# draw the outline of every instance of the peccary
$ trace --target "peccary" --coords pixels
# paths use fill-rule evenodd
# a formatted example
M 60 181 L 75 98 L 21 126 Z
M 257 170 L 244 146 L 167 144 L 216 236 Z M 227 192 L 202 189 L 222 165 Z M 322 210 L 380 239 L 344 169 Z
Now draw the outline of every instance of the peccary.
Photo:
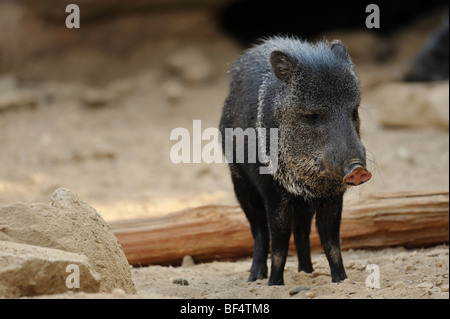
M 437 81 L 449 79 L 449 19 L 447 18 L 430 36 L 427 41 L 417 54 L 412 63 L 404 78 L 405 81 Z
M 359 185 L 370 179 L 372 174 L 366 169 L 365 149 L 360 140 L 360 121 L 358 111 L 361 97 L 359 81 L 346 48 L 341 41 L 310 43 L 294 38 L 272 37 L 245 52 L 231 68 L 230 92 L 226 99 L 220 124 L 220 130 L 223 137 L 227 128 L 242 128 L 231 139 L 234 151 L 238 152 L 242 145 L 236 145 L 236 141 L 243 138 L 246 148 L 250 145 L 249 136 L 245 139 L 241 136 L 247 129 L 278 128 L 277 165 L 259 160 L 254 163 L 247 160 L 239 162 L 228 158 L 229 166 L 236 196 L 250 223 L 254 242 L 254 253 L 248 281 L 267 278 L 267 257 L 271 243 L 271 269 L 268 285 L 284 285 L 283 272 L 287 256 L 290 237 L 293 231 L 298 258 L 298 270 L 310 273 L 314 270 L 311 262 L 309 237 L 313 215 L 316 214 L 316 223 L 322 245 L 330 266 L 332 281 L 339 282 L 347 278 L 343 264 L 340 246 L 340 227 L 343 197 L 348 185 Z M 261 174 L 258 169 L 263 166 L 270 168 L 270 174 Z M 231 140 L 223 139 L 221 148 L 226 149 L 225 144 Z M 265 143 L 265 151 L 270 154 L 269 143 Z M 256 143 L 263 143 L 260 135 Z

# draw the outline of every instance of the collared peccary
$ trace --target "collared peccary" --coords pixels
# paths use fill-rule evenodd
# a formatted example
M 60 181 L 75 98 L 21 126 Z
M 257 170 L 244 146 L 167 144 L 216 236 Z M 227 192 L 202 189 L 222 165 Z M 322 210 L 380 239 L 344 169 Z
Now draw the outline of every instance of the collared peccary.
M 298 271 L 312 272 L 309 236 L 314 213 L 322 246 L 329 263 L 333 282 L 338 282 L 346 278 L 340 250 L 340 226 L 344 192 L 348 185 L 359 185 L 370 179 L 372 174 L 366 169 L 365 149 L 360 140 L 360 121 L 358 111 L 361 97 L 359 81 L 345 46 L 339 41 L 312 44 L 293 38 L 273 37 L 246 51 L 231 68 L 230 92 L 226 99 L 220 124 L 221 135 L 225 137 L 227 128 L 240 128 L 231 139 L 234 152 L 250 147 L 249 134 L 246 139 L 241 136 L 247 129 L 278 128 L 277 165 L 259 160 L 254 163 L 248 160 L 237 162 L 235 156 L 228 159 L 236 196 L 250 223 L 254 242 L 254 252 L 249 281 L 267 278 L 267 255 L 271 243 L 271 270 L 268 285 L 284 285 L 283 274 L 291 234 L 293 231 L 298 258 Z M 270 168 L 270 174 L 261 174 L 259 169 L 262 165 Z M 226 151 L 226 144 L 230 139 L 224 138 L 221 147 Z M 265 152 L 270 153 L 269 143 L 265 143 Z M 235 143 L 242 138 L 245 142 L 243 146 Z M 263 143 L 259 136 L 257 143 Z
M 447 18 L 430 36 L 413 61 L 409 69 L 404 77 L 404 80 L 409 81 L 435 81 L 444 80 L 449 78 L 449 19 Z

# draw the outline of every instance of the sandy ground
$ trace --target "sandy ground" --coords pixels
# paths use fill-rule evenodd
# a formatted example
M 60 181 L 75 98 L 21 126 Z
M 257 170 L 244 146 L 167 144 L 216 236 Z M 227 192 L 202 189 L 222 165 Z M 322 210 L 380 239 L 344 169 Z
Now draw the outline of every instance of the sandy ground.
M 25 202 L 48 202 L 52 191 L 61 186 L 71 189 L 92 206 L 108 221 L 131 218 L 155 216 L 205 204 L 236 204 L 227 166 L 223 164 L 173 164 L 169 156 L 174 141 L 168 139 L 173 128 L 183 127 L 191 131 L 194 118 L 202 120 L 202 128 L 217 127 L 228 86 L 227 67 L 241 53 L 241 48 L 222 35 L 211 42 L 179 48 L 187 60 L 194 50 L 193 64 L 199 62 L 205 73 L 190 75 L 187 69 L 177 70 L 176 57 L 167 56 L 157 68 L 143 70 L 130 77 L 114 80 L 99 88 L 76 82 L 47 81 L 23 86 L 14 74 L 0 75 L 0 93 L 14 101 L 0 111 L 0 203 Z M 285 272 L 285 287 L 268 287 L 265 280 L 252 283 L 246 283 L 251 260 L 199 264 L 187 268 L 152 266 L 132 269 L 139 297 L 224 298 L 448 298 L 448 245 L 424 249 L 406 250 L 400 247 L 373 251 L 361 250 L 344 252 L 344 259 L 349 279 L 339 284 L 332 284 L 324 254 L 315 254 L 312 259 L 316 270 L 312 275 L 296 272 L 296 257 L 289 257 Z M 417 129 L 385 128 L 378 121 L 377 86 L 396 79 L 407 59 L 403 58 L 403 64 L 396 61 L 380 65 L 365 61 L 356 64 L 363 84 L 362 123 L 362 139 L 368 151 L 369 166 L 374 176 L 369 183 L 349 191 L 345 200 L 357 198 L 362 194 L 377 192 L 449 190 L 449 132 L 433 126 Z M 368 264 L 379 265 L 381 285 L 378 289 L 366 288 L 365 281 L 368 275 L 365 269 Z M 422 38 L 415 33 L 405 33 L 404 39 L 415 39 L 415 43 L 421 43 Z M 189 283 L 188 287 L 172 283 L 175 278 L 185 278 Z M 289 290 L 303 285 L 305 290 L 291 296 Z
M 427 249 L 407 250 L 401 248 L 392 248 L 375 251 L 359 250 L 352 250 L 344 252 L 343 256 L 347 274 L 349 278 L 339 284 L 332 283 L 326 258 L 324 254 L 314 254 L 312 259 L 315 270 L 312 274 L 297 271 L 297 262 L 296 257 L 289 257 L 285 268 L 285 286 L 267 286 L 267 280 L 260 280 L 250 283 L 246 282 L 251 264 L 251 260 L 247 259 L 237 262 L 215 262 L 208 264 L 200 264 L 188 267 L 166 267 L 156 266 L 133 269 L 132 274 L 139 294 L 154 293 L 185 298 L 218 298 L 225 299 L 242 298 L 246 299 L 261 298 L 271 299 L 276 298 L 357 298 L 448 298 L 448 246 L 439 246 Z M 380 288 L 372 288 L 371 281 L 367 286 L 366 281 L 372 271 L 365 271 L 368 265 L 378 265 Z M 189 285 L 180 285 L 176 279 L 185 279 Z M 301 287 L 299 292 L 294 294 L 293 289 Z

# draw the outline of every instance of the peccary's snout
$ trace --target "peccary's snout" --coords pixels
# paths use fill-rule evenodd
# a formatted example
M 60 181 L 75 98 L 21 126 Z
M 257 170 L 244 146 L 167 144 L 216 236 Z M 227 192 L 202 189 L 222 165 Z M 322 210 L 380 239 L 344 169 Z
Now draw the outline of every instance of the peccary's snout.
M 362 164 L 358 163 L 354 163 L 349 167 L 343 180 L 344 183 L 348 185 L 356 186 L 364 183 L 371 179 L 372 175 Z

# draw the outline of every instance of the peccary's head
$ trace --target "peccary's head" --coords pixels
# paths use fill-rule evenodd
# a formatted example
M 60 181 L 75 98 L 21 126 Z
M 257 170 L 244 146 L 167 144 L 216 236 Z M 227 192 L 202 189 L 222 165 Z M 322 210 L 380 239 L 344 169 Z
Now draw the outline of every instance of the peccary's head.
M 272 120 L 279 129 L 279 167 L 273 176 L 290 191 L 308 198 L 324 198 L 343 193 L 349 185 L 359 185 L 370 179 L 372 174 L 366 169 L 365 149 L 360 140 L 360 120 L 358 110 L 361 98 L 359 81 L 355 73 L 353 65 L 345 47 L 340 41 L 335 41 L 330 44 L 322 42 L 299 49 L 273 50 L 270 55 L 270 62 L 275 78 L 279 85 L 273 97 L 274 112 Z

